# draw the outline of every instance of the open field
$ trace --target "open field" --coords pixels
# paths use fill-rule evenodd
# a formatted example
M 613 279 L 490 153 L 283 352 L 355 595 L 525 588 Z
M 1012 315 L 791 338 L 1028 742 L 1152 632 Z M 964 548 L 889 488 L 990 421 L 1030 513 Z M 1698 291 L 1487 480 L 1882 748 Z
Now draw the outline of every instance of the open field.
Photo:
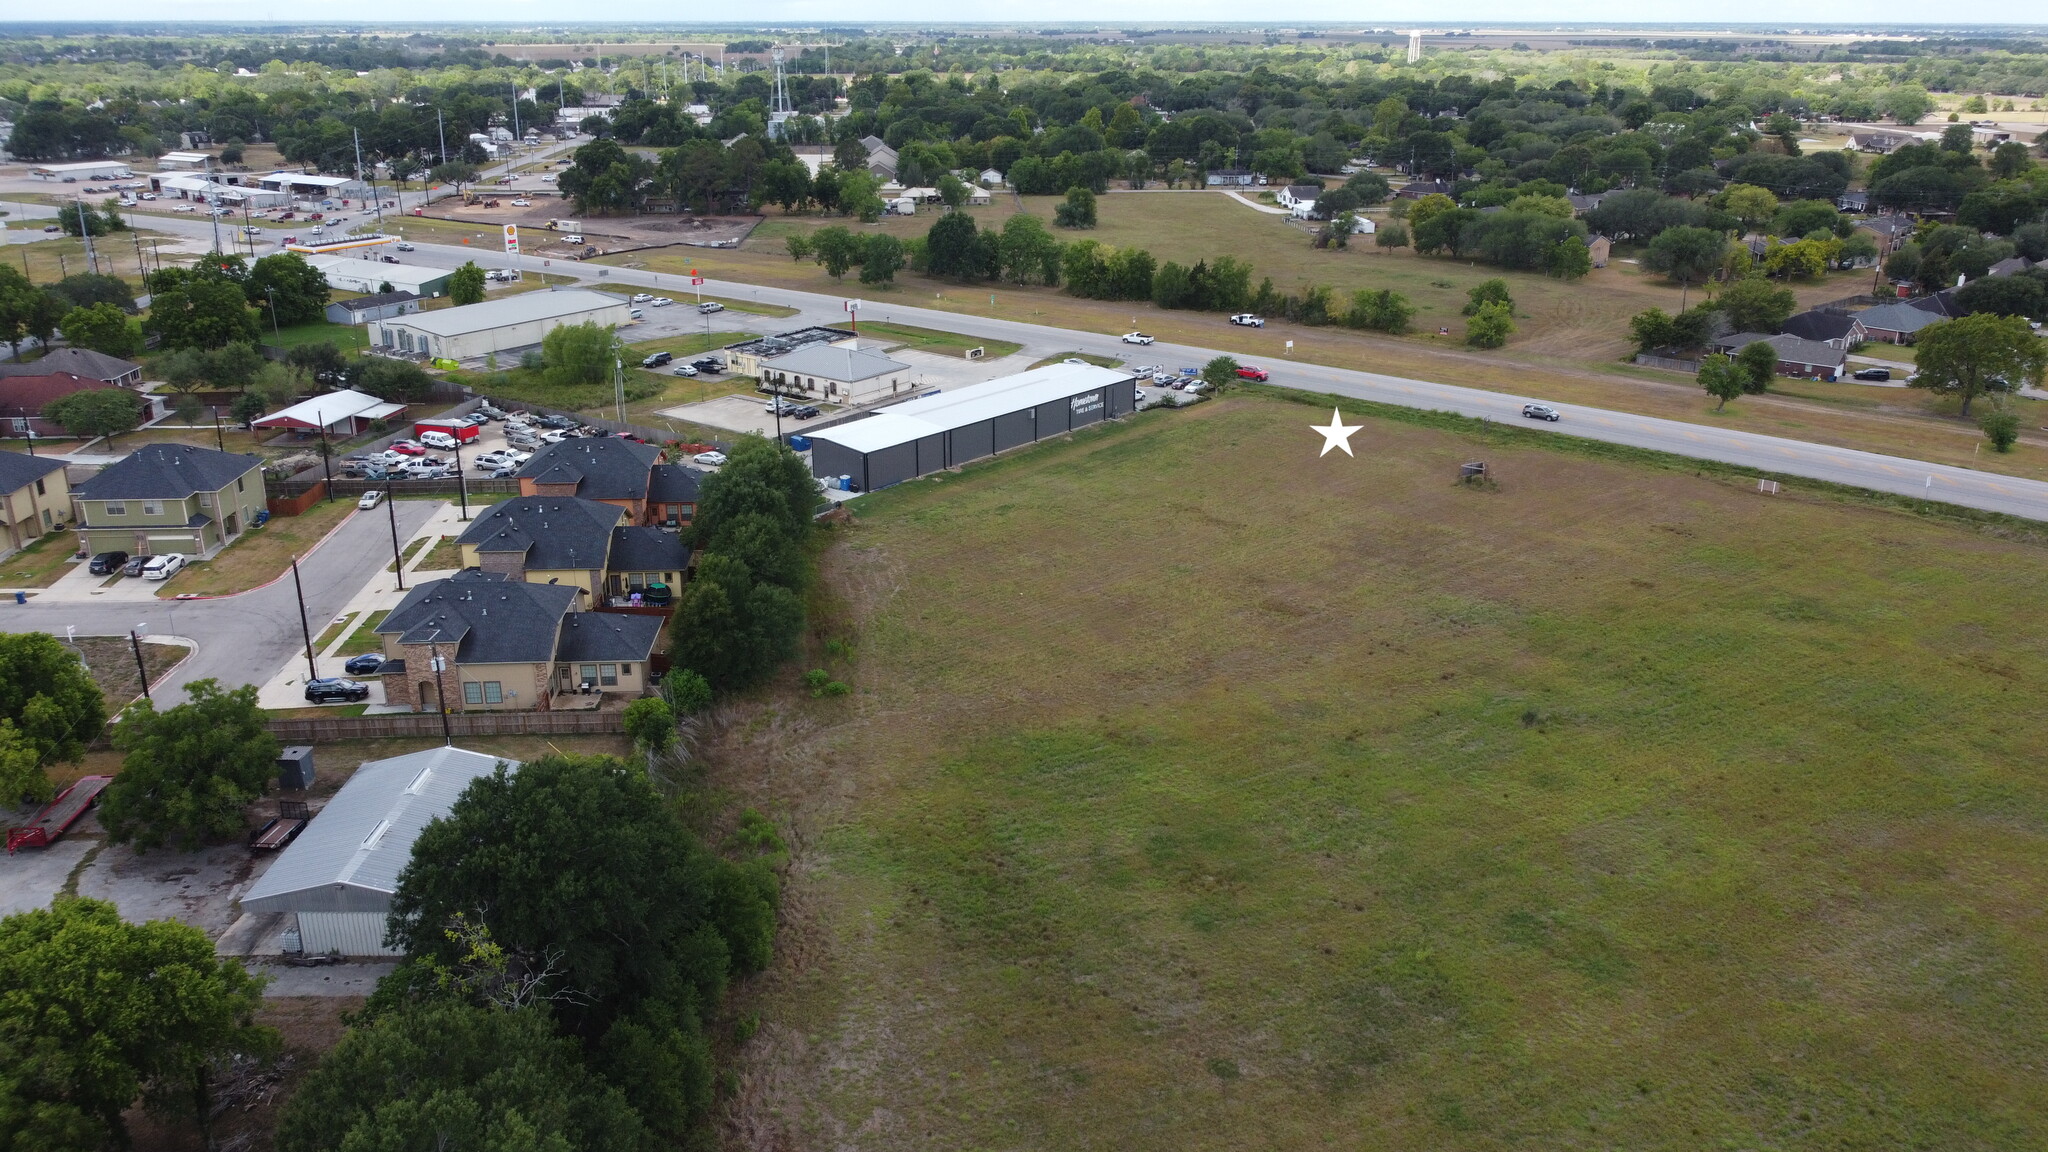
M 102 637 L 82 636 L 68 646 L 79 654 L 100 689 L 110 716 L 141 696 L 142 688 L 135 647 L 127 637 Z M 142 643 L 140 649 L 142 664 L 147 667 L 151 680 L 155 681 L 185 659 L 191 650 L 182 645 Z
M 1282 289 L 1295 286 L 1281 274 L 1289 267 L 1347 292 L 1358 287 L 1392 287 L 1437 310 L 1417 317 L 1418 333 L 1398 338 L 1275 322 L 1262 329 L 1232 328 L 1214 314 L 1158 310 L 1148 304 L 1081 300 L 1053 289 L 952 285 L 909 274 L 891 291 L 831 280 L 817 265 L 788 259 L 781 236 L 845 220 L 813 217 L 771 218 L 738 250 L 680 249 L 629 254 L 634 263 L 673 274 L 698 266 L 709 277 L 866 298 L 863 322 L 890 322 L 891 302 L 1109 334 L 1140 328 L 1163 341 L 1226 347 L 1246 361 L 1302 360 L 1697 422 L 1737 425 L 1763 433 L 2035 478 L 2048 478 L 2048 406 L 2030 400 L 2019 403 L 2026 433 L 2014 454 L 1980 452 L 1984 439 L 1973 423 L 1954 418 L 1955 403 L 1912 390 L 1863 389 L 1877 404 L 1835 404 L 1794 397 L 1747 397 L 1721 414 L 1687 375 L 1622 365 L 1626 317 L 1651 305 L 1676 310 L 1679 290 L 1617 261 L 1576 284 L 1434 258 L 1361 248 L 1320 253 L 1286 223 L 1209 192 L 1138 192 L 1101 197 L 1102 226 L 1086 235 L 1112 243 L 1146 243 L 1163 259 L 1242 254 Z M 1460 310 L 1468 288 L 1496 274 L 1510 280 L 1521 332 L 1503 351 L 1487 353 L 1462 347 Z M 1855 293 L 1868 279 L 1851 276 L 1798 287 L 1794 291 L 1809 304 Z M 873 227 L 910 237 L 930 228 L 930 216 L 888 219 Z M 998 223 L 1015 208 L 1001 198 L 994 206 L 971 210 L 984 223 Z
M 272 517 L 263 528 L 246 531 L 242 537 L 218 553 L 212 560 L 192 563 L 159 586 L 158 597 L 174 597 L 181 594 L 228 595 L 261 586 L 289 572 L 292 556 L 306 554 L 349 514 L 357 510 L 354 499 L 336 499 L 317 502 L 302 515 Z
M 368 347 L 367 325 L 336 324 L 325 320 L 317 322 L 268 330 L 263 334 L 262 343 L 288 348 L 328 341 L 345 353 Z
M 968 336 L 957 333 L 899 324 L 871 323 L 862 328 L 862 334 L 884 340 L 891 349 L 905 347 L 942 355 L 964 356 L 970 350 L 981 348 L 986 359 L 999 359 L 1015 353 L 1021 346 L 1013 342 Z
M 88 272 L 93 268 L 81 239 L 52 235 L 49 239 L 0 248 L 0 257 L 24 271 L 35 284 L 52 284 L 67 275 Z M 136 232 L 95 237 L 101 273 L 122 278 L 137 292 L 141 292 L 141 278 L 136 253 Z M 140 234 L 145 252 L 153 240 L 173 241 L 171 237 L 143 230 Z
M 846 701 L 813 701 L 797 687 L 725 707 L 710 752 L 712 783 L 772 812 L 798 847 L 775 966 L 734 1008 L 764 1021 L 746 1047 L 731 1129 L 753 1147 L 1162 1149 L 2035 1148 L 2048 1141 L 2048 925 L 2039 914 L 2048 867 L 2048 790 L 2036 768 L 2048 726 L 2030 691 L 2048 672 L 2045 545 L 2009 530 L 1788 490 L 1775 499 L 1691 466 L 1425 416 L 1364 420 L 1352 456 L 1315 456 L 1328 406 L 1241 395 L 1178 413 L 1161 412 L 857 501 L 855 526 L 832 532 L 806 662 L 855 685 Z M 1489 461 L 1497 489 L 1457 485 L 1458 463 Z M 851 640 L 855 658 L 827 656 L 825 640 Z
M 17 588 L 47 587 L 71 570 L 78 546 L 78 535 L 67 529 L 50 532 L 0 561 L 0 587 Z

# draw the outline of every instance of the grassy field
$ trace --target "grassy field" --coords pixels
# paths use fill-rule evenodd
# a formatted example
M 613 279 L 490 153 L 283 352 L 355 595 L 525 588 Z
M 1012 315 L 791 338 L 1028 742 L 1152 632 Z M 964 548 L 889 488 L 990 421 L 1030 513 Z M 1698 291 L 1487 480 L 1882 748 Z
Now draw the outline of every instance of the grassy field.
M 289 572 L 292 556 L 306 554 L 357 507 L 352 498 L 317 502 L 304 515 L 273 517 L 261 529 L 252 529 L 208 561 L 194 562 L 160 585 L 158 597 L 174 597 L 181 594 L 228 595 L 261 586 Z
M 367 325 L 336 324 L 328 321 L 321 321 L 266 331 L 263 336 L 263 343 L 289 348 L 307 344 L 330 342 L 345 353 L 368 347 Z
M 37 284 L 51 284 L 70 274 L 89 272 L 93 269 L 81 239 L 53 235 L 48 239 L 0 249 L 0 257 L 21 269 Z M 102 273 L 122 278 L 139 293 L 141 287 L 134 233 L 121 233 L 110 237 L 94 237 Z M 141 236 L 145 252 L 152 240 L 173 241 L 173 237 L 142 231 Z M 37 221 L 28 221 L 26 227 L 40 227 Z
M 19 588 L 46 587 L 69 572 L 76 555 L 78 536 L 67 530 L 58 530 L 46 534 L 0 562 L 0 587 Z
M 2048 570 L 2039 538 L 1800 490 L 1771 499 L 1683 463 L 1638 465 L 1597 446 L 1558 452 L 1519 430 L 1468 432 L 1366 417 L 1348 455 L 1315 456 L 1328 407 L 1243 395 L 1178 413 L 1159 413 L 859 500 L 854 527 L 833 532 L 804 662 L 855 685 L 850 699 L 815 701 L 794 685 L 725 708 L 709 752 L 713 784 L 774 813 L 798 849 L 774 968 L 736 1006 L 764 1023 L 745 1048 L 732 1127 L 756 1147 L 1161 1149 L 2036 1148 L 2048 1142 L 2048 923 L 2039 915 L 2048 868 L 2048 788 L 2037 768 L 2048 725 L 2029 688 L 2048 675 Z M 1489 461 L 1497 488 L 1459 486 L 1458 463 Z
M 967 351 L 980 347 L 986 359 L 998 359 L 1016 353 L 1022 346 L 1013 342 L 968 336 L 962 334 L 900 324 L 870 323 L 861 328 L 862 335 L 878 338 L 889 343 L 891 348 L 906 347 L 943 355 L 965 356 Z

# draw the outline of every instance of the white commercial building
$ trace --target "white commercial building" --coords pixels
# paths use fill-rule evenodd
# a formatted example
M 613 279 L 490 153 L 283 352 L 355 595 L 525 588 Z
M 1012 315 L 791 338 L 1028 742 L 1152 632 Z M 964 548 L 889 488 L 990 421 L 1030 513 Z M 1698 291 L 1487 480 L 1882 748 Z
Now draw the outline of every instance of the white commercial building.
M 557 291 L 537 291 L 461 307 L 369 322 L 370 344 L 389 351 L 458 361 L 471 360 L 539 345 L 548 332 L 561 325 L 590 322 L 621 327 L 631 320 L 628 303 L 622 298 L 589 290 L 573 289 Z
M 163 170 L 178 170 L 197 169 L 205 167 L 211 159 L 207 153 L 182 151 L 165 152 L 157 158 L 158 167 Z
M 389 284 L 392 290 L 410 292 L 422 298 L 445 296 L 453 270 L 412 264 L 395 264 L 373 259 L 313 255 L 306 257 L 308 263 L 323 274 L 331 288 L 341 291 L 374 294 L 384 291 L 382 285 Z
M 370 191 L 368 184 L 354 178 L 281 171 L 271 173 L 258 178 L 257 185 L 262 188 L 314 199 L 331 198 L 366 198 Z
M 308 955 L 378 956 L 396 954 L 384 943 L 386 923 L 399 876 L 410 861 L 413 845 L 427 823 L 447 815 L 471 781 L 491 775 L 500 763 L 516 772 L 519 762 L 451 747 L 442 747 L 362 764 L 298 837 L 242 897 L 241 910 L 249 914 L 287 914 L 295 918 L 301 946 Z
M 31 166 L 29 170 L 30 175 L 47 179 L 63 179 L 127 178 L 132 175 L 130 162 L 122 160 L 103 160 Z

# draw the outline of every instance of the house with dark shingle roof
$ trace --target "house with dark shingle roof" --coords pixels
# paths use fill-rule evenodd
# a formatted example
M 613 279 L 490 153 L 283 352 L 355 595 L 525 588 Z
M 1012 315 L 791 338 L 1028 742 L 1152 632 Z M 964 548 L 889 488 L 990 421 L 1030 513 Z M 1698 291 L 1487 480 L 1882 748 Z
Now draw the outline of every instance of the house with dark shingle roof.
M 0 546 L 11 552 L 60 527 L 70 518 L 70 492 L 63 460 L 11 452 L 0 451 L 0 521 L 4 521 L 4 537 L 0 537 Z
M 44 407 L 54 401 L 81 391 L 112 390 L 118 385 L 66 372 L 53 372 L 0 376 L 0 426 L 10 435 L 32 434 L 39 437 L 63 437 L 69 434 L 62 425 L 41 415 Z
M 660 459 L 660 448 L 645 443 L 613 437 L 574 438 L 543 448 L 523 465 L 518 474 L 521 495 L 573 497 L 616 505 L 627 510 L 632 524 L 647 523 L 648 497 L 652 471 Z
M 464 566 L 522 581 L 576 588 L 578 608 L 594 606 L 591 598 L 625 598 L 654 584 L 675 590 L 689 567 L 690 550 L 676 535 L 663 529 L 630 525 L 627 511 L 617 505 L 569 497 L 533 496 L 505 500 L 480 513 L 458 539 Z
M 0 380 L 11 376 L 38 375 L 61 372 L 118 386 L 135 387 L 140 385 L 142 368 L 139 364 L 86 348 L 64 347 L 51 350 L 33 362 L 0 364 Z
M 1769 335 L 1751 332 L 1722 337 L 1710 342 L 1713 350 L 1733 355 L 1750 344 L 1761 342 L 1770 344 L 1778 353 L 1776 372 L 1781 375 L 1832 381 L 1838 379 L 1846 361 L 1846 353 L 1823 343 L 1787 334 Z
M 646 523 L 674 529 L 693 523 L 698 496 L 698 471 L 685 466 L 670 464 L 657 464 L 650 471 L 646 518 Z
M 174 552 L 197 558 L 209 556 L 238 537 L 267 505 L 261 457 L 177 444 L 150 444 L 140 448 L 73 489 L 73 504 L 81 546 L 86 552 L 124 551 L 132 555 L 157 555 Z
M 1784 333 L 1824 344 L 1842 350 L 1869 339 L 1862 324 L 1853 314 L 1822 310 L 1811 310 L 1795 314 L 1787 319 L 1781 327 Z
M 387 702 L 431 711 L 444 696 L 450 710 L 502 710 L 552 707 L 560 694 L 581 692 L 586 681 L 593 692 L 639 696 L 653 680 L 649 666 L 664 620 L 658 615 L 574 612 L 579 593 L 573 586 L 522 582 L 502 573 L 467 571 L 417 586 L 375 629 L 390 659 L 382 671 Z M 437 655 L 446 663 L 435 672 Z
M 1880 215 L 1855 222 L 1856 229 L 1871 234 L 1881 254 L 1888 254 L 1895 251 L 1913 236 L 1917 228 L 1917 222 L 1909 217 L 1894 215 Z
M 1919 331 L 1945 318 L 1934 312 L 1919 308 L 1908 302 L 1899 301 L 1872 308 L 1856 314 L 1857 319 L 1863 326 L 1869 340 L 1901 344 L 1911 343 Z

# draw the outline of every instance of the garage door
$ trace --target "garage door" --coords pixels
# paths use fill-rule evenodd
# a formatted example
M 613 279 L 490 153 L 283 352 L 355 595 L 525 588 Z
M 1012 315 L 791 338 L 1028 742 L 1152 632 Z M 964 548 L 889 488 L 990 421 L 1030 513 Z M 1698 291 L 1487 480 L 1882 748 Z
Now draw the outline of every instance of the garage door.
M 160 555 L 173 552 L 187 554 L 194 554 L 201 550 L 196 547 L 194 539 L 191 535 L 164 536 L 152 535 L 146 538 L 146 555 Z

